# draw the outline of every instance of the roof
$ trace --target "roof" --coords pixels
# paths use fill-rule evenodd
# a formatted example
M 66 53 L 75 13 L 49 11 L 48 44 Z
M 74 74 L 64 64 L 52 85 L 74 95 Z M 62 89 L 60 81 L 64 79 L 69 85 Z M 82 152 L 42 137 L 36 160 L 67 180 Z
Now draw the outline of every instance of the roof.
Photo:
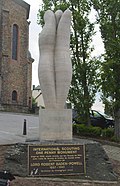
M 29 4 L 22 0 L 13 0 L 13 1 L 21 6 L 27 10 L 26 18 L 28 19 L 29 18 L 30 6 Z
M 27 57 L 29 61 L 34 62 L 34 60 L 31 55 L 30 51 L 28 49 L 27 56 Z
M 39 84 L 36 88 L 34 84 L 33 86 L 33 90 L 41 90 L 40 86 Z

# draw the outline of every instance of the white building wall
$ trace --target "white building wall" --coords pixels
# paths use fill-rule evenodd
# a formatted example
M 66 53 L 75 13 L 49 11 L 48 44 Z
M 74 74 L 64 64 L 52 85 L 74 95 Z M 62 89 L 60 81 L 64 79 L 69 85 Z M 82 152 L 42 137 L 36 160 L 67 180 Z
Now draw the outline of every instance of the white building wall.
M 32 96 L 36 101 L 38 107 L 45 107 L 43 97 L 41 91 L 42 90 L 38 90 L 34 89 L 36 90 L 32 90 Z

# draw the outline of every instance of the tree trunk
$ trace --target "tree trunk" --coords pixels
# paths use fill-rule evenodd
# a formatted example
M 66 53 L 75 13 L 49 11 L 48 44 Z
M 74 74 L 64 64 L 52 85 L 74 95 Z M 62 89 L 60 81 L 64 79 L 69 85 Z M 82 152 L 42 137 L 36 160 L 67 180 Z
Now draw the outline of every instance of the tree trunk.
M 89 95 L 87 81 L 86 65 L 86 53 L 84 45 L 83 33 L 81 30 L 81 39 L 82 51 L 83 65 L 83 78 L 82 83 L 83 81 L 84 96 L 84 102 L 85 100 L 84 105 L 85 113 L 87 124 L 87 126 L 90 126 L 91 123 L 90 118 L 90 113 L 89 115 L 90 111 L 89 113 L 90 108 L 89 103 Z

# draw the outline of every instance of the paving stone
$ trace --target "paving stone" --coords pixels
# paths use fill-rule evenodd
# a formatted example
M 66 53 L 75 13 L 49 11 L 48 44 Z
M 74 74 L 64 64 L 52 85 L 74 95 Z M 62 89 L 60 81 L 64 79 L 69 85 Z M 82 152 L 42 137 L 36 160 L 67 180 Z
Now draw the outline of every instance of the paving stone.
M 104 150 L 105 150 L 109 157 L 110 158 L 115 160 L 120 161 L 120 147 L 118 147 L 107 145 L 103 145 Z

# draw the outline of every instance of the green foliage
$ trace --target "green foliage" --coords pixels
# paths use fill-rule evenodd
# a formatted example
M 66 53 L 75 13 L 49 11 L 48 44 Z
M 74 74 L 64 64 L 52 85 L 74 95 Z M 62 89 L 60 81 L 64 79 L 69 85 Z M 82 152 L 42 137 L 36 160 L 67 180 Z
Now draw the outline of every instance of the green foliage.
M 114 130 L 113 128 L 109 128 L 101 129 L 100 127 L 96 127 L 90 126 L 89 127 L 83 124 L 74 124 L 73 127 L 73 134 L 80 136 L 91 137 L 95 137 L 99 138 L 106 139 L 114 140 Z M 117 141 L 117 138 L 116 139 Z
M 35 98 L 32 97 L 32 105 L 37 105 Z
M 69 94 L 69 99 L 78 113 L 84 117 L 83 121 L 89 125 L 90 124 L 89 113 L 91 107 L 93 103 L 95 98 L 95 94 L 97 90 L 96 82 L 98 77 L 97 70 L 99 68 L 99 64 L 97 60 L 96 59 L 91 57 L 91 52 L 93 51 L 93 47 L 90 46 L 92 39 L 93 34 L 94 36 L 94 24 L 89 22 L 88 16 L 90 12 L 91 8 L 90 2 L 85 0 L 83 1 L 76 1 L 72 1 L 70 9 L 71 9 L 72 13 L 72 25 L 73 31 L 71 34 L 71 49 L 72 57 L 73 75 L 70 89 Z
M 106 53 L 104 57 L 104 60 L 105 58 L 101 71 L 102 69 L 101 78 L 101 82 L 103 93 L 106 98 L 110 97 L 113 101 L 115 110 L 117 110 L 119 109 L 120 101 L 120 78 L 119 74 L 120 64 L 120 1 L 118 0 L 92 0 L 94 7 L 97 11 L 97 19 L 100 24 L 101 34 L 104 44 Z
M 103 130 L 99 127 L 97 127 L 89 126 L 89 127 L 83 124 L 74 124 L 73 127 L 73 133 L 81 136 L 97 137 L 99 137 L 101 136 L 101 132 Z
M 115 136 L 114 135 L 111 139 L 111 141 L 116 142 L 120 143 L 118 142 L 120 142 L 120 138 L 118 138 Z
M 35 99 L 35 98 L 32 97 L 32 111 L 30 112 L 35 113 L 35 109 L 37 108 L 37 103 Z
M 112 138 L 114 135 L 114 129 L 112 128 L 106 128 L 108 129 L 103 129 L 102 132 L 101 136 L 104 138 Z
M 40 24 L 42 27 L 44 24 L 44 20 L 43 19 L 45 11 L 49 10 L 49 9 L 55 12 L 57 10 L 62 9 L 60 10 L 65 11 L 68 7 L 69 9 L 69 3 L 65 0 L 60 0 L 62 1 L 58 0 L 42 0 L 43 4 L 42 2 L 42 8 L 40 9 L 39 10 L 37 15 L 38 19 L 37 21 L 39 25 Z
M 105 49 L 104 62 L 101 69 L 101 84 L 103 95 L 103 97 L 107 99 L 112 101 L 112 107 L 114 111 L 115 121 L 116 122 L 115 127 L 115 133 L 116 137 L 120 137 L 120 121 L 116 118 L 119 118 L 120 116 L 120 66 L 120 1 L 118 0 L 92 0 L 95 10 L 96 8 L 97 14 L 97 18 L 98 22 L 100 25 L 101 35 L 104 43 Z
M 113 101 L 106 99 L 108 98 L 102 97 L 103 103 L 105 105 L 105 109 L 104 110 L 105 114 L 109 115 L 107 116 L 112 116 L 114 119 L 114 105 Z

